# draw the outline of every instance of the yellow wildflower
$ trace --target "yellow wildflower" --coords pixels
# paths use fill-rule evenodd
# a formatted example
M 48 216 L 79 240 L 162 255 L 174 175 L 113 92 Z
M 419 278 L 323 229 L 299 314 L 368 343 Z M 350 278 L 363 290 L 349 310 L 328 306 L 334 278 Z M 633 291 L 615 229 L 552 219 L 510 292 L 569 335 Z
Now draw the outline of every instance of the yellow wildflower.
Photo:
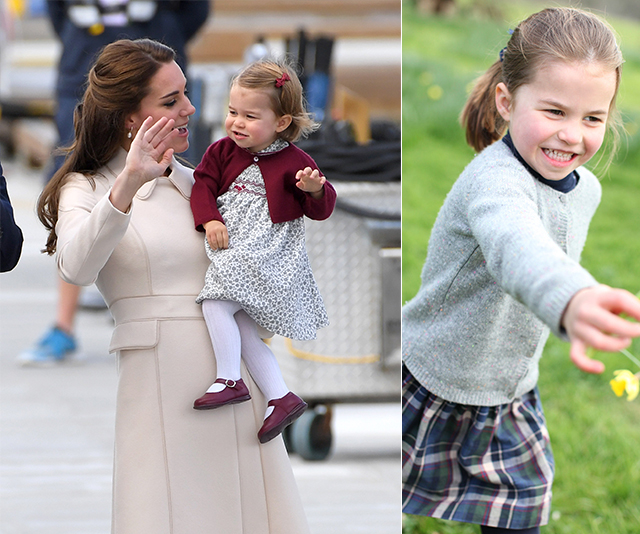
M 610 381 L 610 384 L 615 394 L 620 397 L 626 392 L 628 396 L 627 400 L 630 401 L 634 400 L 638 395 L 640 391 L 640 379 L 638 375 L 634 375 L 630 370 L 618 370 L 614 372 L 615 378 Z
M 443 89 L 438 85 L 431 85 L 427 90 L 427 96 L 432 100 L 436 101 L 441 99 L 443 95 Z

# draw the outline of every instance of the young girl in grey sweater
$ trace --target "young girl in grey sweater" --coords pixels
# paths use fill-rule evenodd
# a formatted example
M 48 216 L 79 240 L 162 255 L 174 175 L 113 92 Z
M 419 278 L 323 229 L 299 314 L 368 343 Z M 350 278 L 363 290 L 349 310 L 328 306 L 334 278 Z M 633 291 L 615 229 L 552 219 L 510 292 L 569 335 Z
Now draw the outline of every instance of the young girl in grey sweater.
M 603 364 L 585 356 L 588 345 L 604 351 L 618 351 L 640 334 L 640 327 L 618 317 L 623 311 L 640 320 L 640 301 L 628 292 L 601 285 L 578 264 L 590 221 L 600 201 L 601 187 L 596 177 L 584 166 L 601 147 L 606 131 L 618 125 L 615 103 L 623 60 L 612 31 L 601 19 L 578 9 L 556 8 L 535 13 L 517 27 L 496 62 L 476 83 L 461 116 L 469 144 L 479 152 L 454 184 L 443 205 L 432 230 L 419 293 L 403 307 L 403 512 L 479 524 L 483 533 L 511 532 L 536 533 L 549 519 L 554 463 L 537 386 L 538 364 L 549 332 L 571 343 L 570 357 L 582 371 L 602 373 Z

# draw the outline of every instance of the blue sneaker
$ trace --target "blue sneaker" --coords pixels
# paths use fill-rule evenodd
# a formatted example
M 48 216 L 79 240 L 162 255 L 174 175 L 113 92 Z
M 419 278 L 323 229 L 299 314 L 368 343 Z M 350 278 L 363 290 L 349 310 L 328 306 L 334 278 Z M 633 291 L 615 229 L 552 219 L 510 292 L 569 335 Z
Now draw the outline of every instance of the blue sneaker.
M 77 344 L 75 338 L 57 327 L 53 327 L 43 336 L 34 348 L 24 351 L 18 358 L 19 363 L 24 366 L 38 366 L 53 365 L 61 362 L 69 355 L 75 352 L 77 348 Z

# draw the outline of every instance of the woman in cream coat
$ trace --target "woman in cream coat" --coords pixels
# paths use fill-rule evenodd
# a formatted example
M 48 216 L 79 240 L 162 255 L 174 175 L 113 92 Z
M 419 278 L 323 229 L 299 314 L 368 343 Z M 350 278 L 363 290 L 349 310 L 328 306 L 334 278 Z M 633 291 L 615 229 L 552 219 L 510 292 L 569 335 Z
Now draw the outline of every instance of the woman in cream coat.
M 46 252 L 57 252 L 58 267 L 64 279 L 77 285 L 97 284 L 116 322 L 110 349 L 116 353 L 118 373 L 113 514 L 113 534 L 305 534 L 308 528 L 285 447 L 280 437 L 262 446 L 255 435 L 262 424 L 267 403 L 245 372 L 253 401 L 206 412 L 193 410 L 193 398 L 215 375 L 214 358 L 200 306 L 195 303 L 208 265 L 201 234 L 195 231 L 189 203 L 193 173 L 172 156 L 188 148 L 188 119 L 195 111 L 186 94 L 186 82 L 171 49 L 150 40 L 122 41 L 107 45 L 91 71 L 83 102 L 76 111 L 76 138 L 63 167 L 49 183 L 39 201 L 39 217 L 50 232 Z

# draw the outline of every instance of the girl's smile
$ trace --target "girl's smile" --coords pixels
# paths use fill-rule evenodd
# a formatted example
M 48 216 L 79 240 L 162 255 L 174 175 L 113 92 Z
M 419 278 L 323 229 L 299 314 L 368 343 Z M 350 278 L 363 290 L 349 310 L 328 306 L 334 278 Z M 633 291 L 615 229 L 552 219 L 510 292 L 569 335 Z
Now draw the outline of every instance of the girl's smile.
M 604 138 L 609 111 L 616 89 L 616 78 L 614 70 L 605 70 L 600 63 L 589 63 L 552 61 L 538 69 L 532 81 L 519 87 L 513 96 L 503 83 L 498 84 L 496 91 L 496 103 L 499 113 L 509 124 L 509 131 L 515 147 L 526 162 L 546 179 L 559 180 L 590 160 L 601 146 Z
M 576 155 L 572 153 L 569 153 L 552 149 L 548 149 L 544 148 L 543 151 L 552 161 L 560 163 L 567 163 L 571 161 Z

